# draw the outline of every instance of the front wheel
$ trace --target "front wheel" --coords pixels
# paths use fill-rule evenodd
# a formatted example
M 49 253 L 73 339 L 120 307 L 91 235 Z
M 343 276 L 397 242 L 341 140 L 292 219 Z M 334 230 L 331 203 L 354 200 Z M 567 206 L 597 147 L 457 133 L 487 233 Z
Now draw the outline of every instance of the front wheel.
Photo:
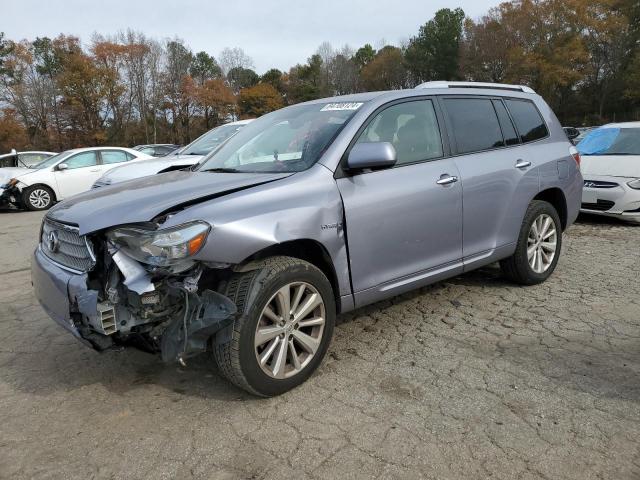
M 22 193 L 22 202 L 28 210 L 35 211 L 45 210 L 51 207 L 54 201 L 54 193 L 50 188 L 42 185 L 38 185 L 25 188 Z
M 559 216 L 555 208 L 547 201 L 533 200 L 529 206 L 523 220 L 515 252 L 512 256 L 500 262 L 501 267 L 506 277 L 515 282 L 525 285 L 532 285 L 544 282 L 555 270 L 561 250 L 562 240 L 562 230 Z
M 221 371 L 231 382 L 253 394 L 263 396 L 273 396 L 281 394 L 304 382 L 320 364 L 328 348 L 333 332 L 336 310 L 332 287 L 324 273 L 308 262 L 290 257 L 271 257 L 259 262 L 248 272 L 235 274 L 229 282 L 225 293 L 237 305 L 240 316 L 235 322 L 231 340 L 227 343 L 214 345 L 214 356 Z

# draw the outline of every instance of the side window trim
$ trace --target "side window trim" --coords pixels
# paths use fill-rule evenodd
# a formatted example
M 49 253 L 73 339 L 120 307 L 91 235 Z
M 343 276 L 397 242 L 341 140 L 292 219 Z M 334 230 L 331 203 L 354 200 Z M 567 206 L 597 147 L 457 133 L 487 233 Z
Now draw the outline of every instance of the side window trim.
M 500 127 L 502 132 L 504 144 L 504 148 L 506 148 L 520 145 L 522 144 L 522 140 L 514 121 L 504 101 L 501 97 L 491 99 L 497 116 Z M 506 140 L 505 131 L 505 126 L 501 120 L 501 118 L 496 109 L 495 102 L 500 102 L 503 106 L 508 117 L 512 127 L 518 138 L 518 144 L 512 145 L 508 145 Z
M 373 111 L 361 125 L 351 140 L 347 148 L 343 154 L 333 178 L 344 178 L 352 175 L 343 168 L 346 162 L 349 153 L 366 128 L 374 121 L 378 114 L 387 109 L 396 105 L 404 103 L 429 100 L 432 103 L 437 121 L 443 153 L 441 157 L 427 159 L 415 162 L 399 164 L 391 168 L 400 168 L 406 166 L 442 160 L 448 158 L 452 155 L 447 129 L 444 124 L 445 120 L 436 95 L 430 95 L 428 96 L 414 96 L 395 99 L 380 106 Z M 365 174 L 369 172 L 358 172 L 357 175 Z
M 468 152 L 460 153 L 456 141 L 455 134 L 448 135 L 451 148 L 451 157 L 461 156 L 494 151 L 499 149 L 510 148 L 516 148 L 525 145 L 509 110 L 506 106 L 505 99 L 525 101 L 531 102 L 535 106 L 547 129 L 547 136 L 542 138 L 528 143 L 534 143 L 549 137 L 549 129 L 547 124 L 536 105 L 532 100 L 517 97 L 501 96 L 479 95 L 442 95 L 437 95 L 437 99 L 441 109 L 446 125 L 447 132 L 453 132 L 453 128 L 450 122 L 450 119 L 443 104 L 443 100 L 448 98 L 461 99 L 471 98 L 482 99 L 487 99 L 492 101 L 492 105 L 500 126 L 503 138 L 503 142 L 506 143 L 499 117 L 495 111 L 495 107 L 492 100 L 498 100 L 502 101 L 512 123 L 514 129 L 519 139 L 519 143 L 512 145 L 506 145 L 489 149 L 472 152 Z

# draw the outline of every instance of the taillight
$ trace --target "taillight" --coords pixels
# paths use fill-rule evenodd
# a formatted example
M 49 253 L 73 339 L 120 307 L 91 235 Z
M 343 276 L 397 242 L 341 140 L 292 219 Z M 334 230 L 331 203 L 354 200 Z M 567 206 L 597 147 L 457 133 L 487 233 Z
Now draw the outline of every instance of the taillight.
M 581 160 L 579 152 L 574 146 L 572 146 L 569 148 L 569 152 L 575 161 L 578 167 L 579 169 Z

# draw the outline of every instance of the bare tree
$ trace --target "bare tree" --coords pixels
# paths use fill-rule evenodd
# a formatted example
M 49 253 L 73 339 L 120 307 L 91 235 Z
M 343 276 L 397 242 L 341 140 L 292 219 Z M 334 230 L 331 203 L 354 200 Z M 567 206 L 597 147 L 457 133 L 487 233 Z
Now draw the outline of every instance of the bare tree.
M 253 69 L 254 67 L 253 59 L 245 53 L 243 49 L 238 47 L 232 48 L 226 47 L 221 52 L 219 56 L 219 63 L 223 73 L 225 76 L 233 69 Z

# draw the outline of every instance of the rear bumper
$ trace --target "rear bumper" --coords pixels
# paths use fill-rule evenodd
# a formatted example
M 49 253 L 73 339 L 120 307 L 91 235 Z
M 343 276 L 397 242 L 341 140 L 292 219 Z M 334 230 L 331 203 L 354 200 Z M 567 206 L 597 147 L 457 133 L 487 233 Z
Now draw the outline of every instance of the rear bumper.
M 91 347 L 95 345 L 83 337 L 78 326 L 74 320 L 74 314 L 97 315 L 97 291 L 88 290 L 86 284 L 87 274 L 73 274 L 61 268 L 46 257 L 38 246 L 32 256 L 31 269 L 32 282 L 36 297 L 44 310 L 52 319 L 84 344 Z

